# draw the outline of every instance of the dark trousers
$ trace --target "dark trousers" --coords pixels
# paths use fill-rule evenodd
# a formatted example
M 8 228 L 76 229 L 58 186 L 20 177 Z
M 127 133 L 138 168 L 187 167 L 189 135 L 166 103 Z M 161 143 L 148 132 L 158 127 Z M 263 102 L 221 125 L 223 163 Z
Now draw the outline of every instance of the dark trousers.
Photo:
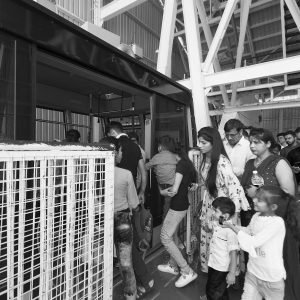
M 133 232 L 129 212 L 116 212 L 114 215 L 114 241 L 116 248 L 116 250 L 120 265 L 120 270 L 123 281 L 124 287 L 124 295 L 134 295 L 136 292 L 136 281 L 133 269 L 132 256 L 132 252 Z
M 246 227 L 249 225 L 251 220 L 253 216 L 253 215 L 257 212 L 253 209 L 246 211 L 241 211 L 240 215 L 241 219 L 241 226 Z M 247 266 L 248 260 L 249 260 L 249 256 L 248 252 L 244 251 L 245 266 Z M 250 202 L 248 198 L 247 198 L 249 202 Z
M 208 270 L 208 278 L 206 288 L 206 295 L 208 300 L 227 300 L 229 299 L 226 280 L 226 275 L 227 277 L 228 272 L 221 272 L 209 267 Z
M 137 283 L 141 285 L 147 289 L 149 288 L 149 282 L 151 281 L 151 277 L 150 274 L 142 257 L 142 253 L 139 249 L 138 245 L 140 240 L 134 224 L 133 225 L 133 242 L 132 251 L 133 267 Z

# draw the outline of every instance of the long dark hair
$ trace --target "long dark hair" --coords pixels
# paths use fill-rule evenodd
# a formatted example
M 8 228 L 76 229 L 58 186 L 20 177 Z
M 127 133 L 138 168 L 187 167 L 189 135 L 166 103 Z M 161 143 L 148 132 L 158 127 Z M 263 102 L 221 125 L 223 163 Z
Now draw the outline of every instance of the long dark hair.
M 206 185 L 210 194 L 215 197 L 217 196 L 217 189 L 216 184 L 217 170 L 218 164 L 220 157 L 220 155 L 224 155 L 227 159 L 229 157 L 228 156 L 225 149 L 220 135 L 217 129 L 216 129 L 212 127 L 204 127 L 198 131 L 198 139 L 201 137 L 206 141 L 211 143 L 213 147 L 212 146 L 211 157 L 211 167 L 210 167 L 206 181 Z M 205 164 L 206 156 L 207 155 L 203 154 L 203 159 L 201 163 L 200 168 L 203 168 L 204 164 Z
M 196 183 L 197 181 L 197 173 L 195 167 L 193 163 L 190 159 L 187 153 L 183 150 L 178 148 L 176 151 L 175 151 L 178 156 L 189 165 L 190 171 L 191 169 L 192 175 L 191 173 L 192 182 Z
M 281 217 L 285 220 L 286 225 L 290 230 L 296 240 L 300 241 L 300 201 L 298 201 L 291 195 L 283 191 L 280 187 L 276 186 L 264 186 L 260 188 L 260 191 L 266 191 L 271 196 L 266 199 L 271 204 L 276 204 L 278 207 L 274 214 Z

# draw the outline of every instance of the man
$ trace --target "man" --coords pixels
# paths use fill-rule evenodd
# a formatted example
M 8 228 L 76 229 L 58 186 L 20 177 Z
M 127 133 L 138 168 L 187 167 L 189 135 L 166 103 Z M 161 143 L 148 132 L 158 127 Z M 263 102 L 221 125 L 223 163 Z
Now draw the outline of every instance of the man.
M 283 148 L 280 153 L 280 155 L 286 158 L 289 152 L 294 149 L 298 146 L 295 132 L 291 130 L 288 130 L 284 135 L 285 140 L 287 144 L 287 147 Z
M 295 132 L 297 140 L 297 143 L 300 144 L 300 127 L 299 127 L 297 128 L 296 128 Z
M 284 137 L 285 134 L 282 132 L 280 133 L 278 133 L 277 136 L 277 140 L 280 145 L 281 145 L 281 149 L 285 148 L 287 145 L 287 144 Z
M 224 129 L 226 138 L 224 142 L 224 146 L 227 153 L 231 162 L 235 175 L 240 179 L 242 177 L 246 163 L 250 159 L 255 158 L 250 149 L 250 143 L 243 135 L 244 124 L 240 120 L 236 119 L 231 119 L 225 123 Z
M 74 143 L 79 143 L 80 141 L 80 136 L 81 138 L 79 131 L 75 129 L 71 129 L 66 132 L 66 137 L 65 142 Z
M 296 180 L 298 187 L 298 194 L 300 191 L 299 189 L 300 185 L 300 146 L 298 143 L 298 146 L 291 150 L 289 152 L 286 157 L 292 167 L 292 169 L 295 175 Z
M 128 136 L 132 142 L 133 142 L 139 146 L 143 159 L 144 163 L 146 163 L 146 154 L 145 152 L 139 144 L 139 137 L 136 132 L 130 132 L 128 135 Z M 142 177 L 140 172 L 138 168 L 137 173 L 137 178 L 136 182 L 137 190 L 139 190 L 141 186 Z
M 125 169 L 130 170 L 136 183 L 137 177 L 137 170 L 139 170 L 141 177 L 141 184 L 138 195 L 140 200 L 140 202 L 144 202 L 144 195 L 146 187 L 147 181 L 145 166 L 142 154 L 139 146 L 130 140 L 127 134 L 124 133 L 122 124 L 118 122 L 111 122 L 108 129 L 107 134 L 108 136 L 112 136 L 118 139 L 122 147 L 123 156 L 121 161 L 118 166 Z
M 122 149 L 122 157 L 117 167 L 122 168 L 128 170 L 132 173 L 135 183 L 137 178 L 137 169 L 141 172 L 142 181 L 138 196 L 140 202 L 144 202 L 144 194 L 147 180 L 144 162 L 139 146 L 130 140 L 128 136 L 124 133 L 122 124 L 118 122 L 111 122 L 108 127 L 107 134 L 109 136 L 115 137 L 119 142 Z M 139 296 L 145 293 L 153 287 L 154 281 L 151 277 L 151 275 L 148 271 L 145 263 L 142 258 L 140 250 L 142 244 L 149 246 L 144 237 L 140 227 L 140 221 L 138 216 L 136 216 L 133 221 L 133 241 L 132 254 L 133 266 L 135 273 L 137 281 L 142 285 L 137 288 L 137 292 Z M 135 212 L 138 214 L 139 210 Z

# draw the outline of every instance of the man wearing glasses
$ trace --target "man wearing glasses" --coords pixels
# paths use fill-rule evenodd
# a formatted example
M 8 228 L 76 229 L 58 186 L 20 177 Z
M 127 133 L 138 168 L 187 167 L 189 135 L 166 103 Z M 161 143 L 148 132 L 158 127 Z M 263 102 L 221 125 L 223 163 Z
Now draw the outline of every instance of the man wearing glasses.
M 256 158 L 253 154 L 250 149 L 250 143 L 243 135 L 244 124 L 240 120 L 236 119 L 231 119 L 225 123 L 224 129 L 226 138 L 224 142 L 224 146 L 227 153 L 231 162 L 235 175 L 240 179 L 242 177 L 246 163 L 249 159 Z

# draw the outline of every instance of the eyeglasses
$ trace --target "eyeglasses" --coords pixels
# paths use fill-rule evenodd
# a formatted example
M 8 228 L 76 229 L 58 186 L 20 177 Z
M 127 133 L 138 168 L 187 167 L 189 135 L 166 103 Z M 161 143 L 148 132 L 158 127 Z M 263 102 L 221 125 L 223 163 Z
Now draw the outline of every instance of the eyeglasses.
M 225 133 L 226 138 L 235 138 L 238 134 L 239 136 L 239 132 L 238 132 L 234 134 Z

